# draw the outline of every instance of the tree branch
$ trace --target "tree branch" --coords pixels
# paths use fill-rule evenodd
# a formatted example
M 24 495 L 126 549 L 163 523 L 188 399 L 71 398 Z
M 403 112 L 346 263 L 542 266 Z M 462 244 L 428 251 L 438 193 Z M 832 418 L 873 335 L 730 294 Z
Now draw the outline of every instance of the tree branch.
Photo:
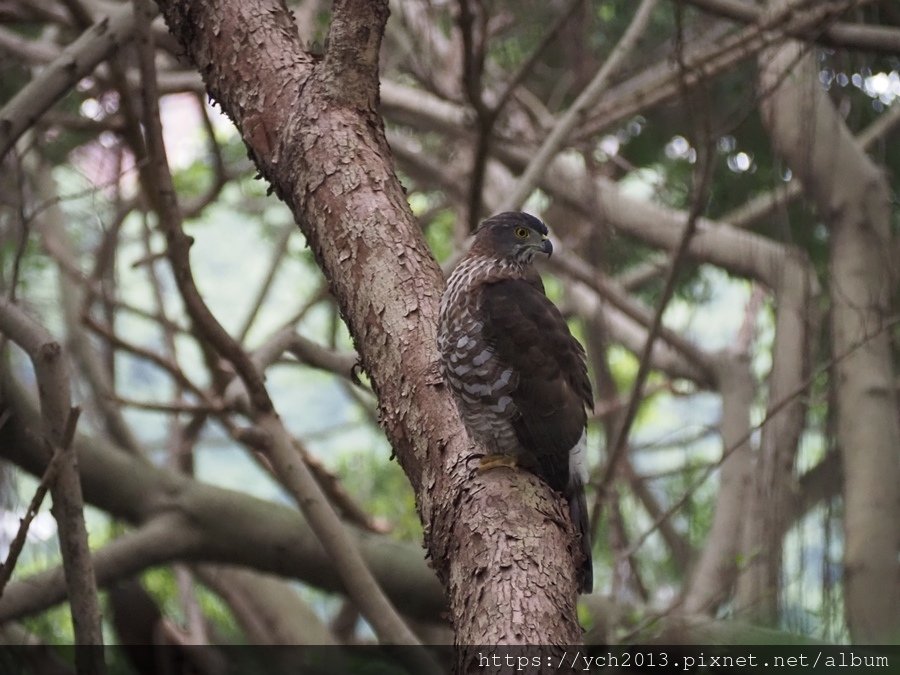
M 635 114 L 676 98 L 689 88 L 722 74 L 744 60 L 755 57 L 764 49 L 780 42 L 790 30 L 820 31 L 836 17 L 865 0 L 836 0 L 832 2 L 822 2 L 803 12 L 788 10 L 766 14 L 762 20 L 722 39 L 705 42 L 684 51 L 683 68 L 668 58 L 609 90 L 603 100 L 591 113 L 590 118 L 573 136 L 573 140 L 582 140 L 595 135 Z
M 228 604 L 251 645 L 336 645 L 335 638 L 293 586 L 282 579 L 244 569 L 210 565 L 199 565 L 194 568 L 199 579 L 222 598 Z
M 84 519 L 82 490 L 78 470 L 77 456 L 67 437 L 74 428 L 74 422 L 70 425 L 72 412 L 68 366 L 61 347 L 44 327 L 3 297 L 0 301 L 0 331 L 24 350 L 32 360 L 39 391 L 42 424 L 45 441 L 51 448 L 59 448 L 61 452 L 56 478 L 51 487 L 53 502 L 52 512 L 57 521 L 61 552 L 70 602 L 76 643 L 102 647 L 101 618 L 87 532 Z M 76 665 L 79 675 L 102 675 L 105 671 L 102 648 L 76 651 Z
M 556 124 L 535 155 L 531 159 L 513 191 L 498 210 L 507 211 L 517 208 L 525 201 L 538 182 L 553 156 L 562 148 L 570 134 L 577 124 L 582 121 L 586 113 L 595 103 L 606 88 L 611 76 L 621 65 L 634 48 L 640 36 L 646 28 L 653 10 L 656 5 L 656 0 L 642 0 L 624 34 L 607 59 L 591 81 Z
M 900 586 L 897 582 L 897 554 L 900 549 L 900 504 L 896 489 L 900 479 L 900 423 L 897 393 L 893 386 L 895 354 L 886 328 L 894 321 L 890 316 L 899 277 L 896 261 L 892 256 L 894 212 L 891 205 L 891 189 L 883 170 L 866 155 L 817 79 L 815 59 L 792 40 L 760 55 L 760 85 L 773 91 L 762 104 L 762 119 L 778 150 L 801 179 L 829 232 L 830 333 L 836 404 L 836 434 L 843 461 L 845 499 L 843 509 L 845 539 L 844 564 L 846 579 L 844 602 L 849 630 L 853 640 L 873 643 L 894 641 L 900 633 Z M 769 0 L 770 11 L 783 11 L 785 0 Z
M 884 26 L 877 26 L 840 22 L 836 22 L 819 33 L 807 29 L 788 27 L 786 32 L 793 37 L 801 39 L 812 39 L 823 45 L 868 51 L 884 52 L 889 55 L 900 53 L 900 30 Z M 735 0 L 678 0 L 714 14 L 746 23 L 757 23 L 764 17 L 765 10 L 751 4 Z
M 29 527 L 34 518 L 40 509 L 47 492 L 56 480 L 58 469 L 64 453 L 70 449 L 80 411 L 77 407 L 70 411 L 62 445 L 56 448 L 50 461 L 42 476 L 29 505 L 20 521 L 20 526 L 10 545 L 6 560 L 0 567 L 0 598 L 3 592 L 12 574 L 25 543 Z
M 334 0 L 332 11 L 332 19 L 328 37 L 328 45 L 321 71 L 321 79 L 328 94 L 336 103 L 354 107 L 361 110 L 376 111 L 378 103 L 379 80 L 378 65 L 382 36 L 389 13 L 387 3 L 368 0 Z
M 136 18 L 131 6 L 127 4 L 110 11 L 63 51 L 52 63 L 17 93 L 0 111 L 0 159 L 6 154 L 22 134 L 52 105 L 82 78 L 91 73 L 98 64 L 131 38 L 136 26 Z
M 298 509 L 205 484 L 173 471 L 154 467 L 141 457 L 126 455 L 100 437 L 77 436 L 73 445 L 78 455 L 85 497 L 92 504 L 123 521 L 139 526 L 142 532 L 151 525 L 155 534 L 140 538 L 140 552 L 127 553 L 128 563 L 120 562 L 133 545 L 117 540 L 97 553 L 97 576 L 102 583 L 134 574 L 146 567 L 173 562 L 214 562 L 252 567 L 258 570 L 303 580 L 327 591 L 343 592 L 342 583 L 331 559 Z M 394 541 L 383 535 L 363 535 L 349 528 L 368 564 L 392 599 L 409 615 L 428 620 L 446 611 L 445 599 L 432 571 L 427 568 L 420 545 Z M 14 413 L 0 430 L 0 454 L 32 474 L 41 476 L 53 454 L 33 431 L 39 423 L 36 411 L 30 409 L 14 382 L 3 380 L 4 404 Z M 61 574 L 42 573 L 30 579 L 11 583 L 0 601 L 0 621 L 40 610 L 66 598 L 66 587 Z

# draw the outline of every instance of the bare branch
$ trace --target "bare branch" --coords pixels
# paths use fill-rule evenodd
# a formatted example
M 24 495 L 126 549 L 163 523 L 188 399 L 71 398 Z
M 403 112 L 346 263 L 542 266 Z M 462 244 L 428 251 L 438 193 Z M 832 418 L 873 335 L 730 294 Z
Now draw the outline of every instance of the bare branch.
M 182 220 L 168 164 L 159 115 L 155 65 L 150 34 L 147 28 L 156 11 L 155 5 L 145 0 L 135 0 L 139 16 L 147 25 L 139 29 L 140 59 L 143 87 L 144 122 L 147 132 L 146 145 L 152 164 L 145 173 L 149 182 L 148 188 L 159 218 L 159 225 L 167 238 L 167 252 L 178 288 L 189 314 L 200 333 L 220 354 L 231 362 L 244 381 L 254 407 L 261 412 L 272 411 L 272 404 L 261 377 L 242 348 L 224 329 L 209 309 L 196 287 L 190 265 L 190 247 L 192 242 L 182 230 Z
M 10 545 L 6 560 L 0 567 L 0 598 L 3 592 L 11 576 L 26 541 L 27 534 L 31 523 L 40 509 L 47 492 L 55 482 L 58 469 L 64 452 L 68 451 L 71 446 L 80 411 L 77 407 L 71 410 L 65 431 L 64 444 L 56 448 L 53 455 L 44 472 L 29 505 L 20 521 L 20 526 Z
M 789 30 L 820 30 L 838 16 L 857 5 L 861 0 L 839 0 L 819 3 L 805 12 L 781 11 L 766 14 L 764 19 L 718 41 L 705 42 L 684 51 L 683 68 L 667 59 L 609 90 L 601 103 L 591 111 L 590 118 L 573 136 L 573 140 L 583 140 L 599 133 L 638 112 L 674 99 L 683 93 L 685 87 L 689 88 L 722 74 L 741 62 L 754 57 L 765 48 L 782 41 Z
M 282 579 L 242 569 L 208 565 L 199 565 L 195 569 L 200 580 L 226 601 L 251 644 L 264 645 L 336 645 L 334 637 L 315 612 L 300 596 L 295 588 Z
M 609 485 L 615 475 L 618 463 L 626 448 L 626 441 L 642 397 L 643 388 L 650 370 L 653 344 L 662 326 L 662 317 L 666 307 L 674 294 L 675 284 L 683 262 L 686 258 L 692 239 L 696 231 L 698 219 L 705 205 L 712 173 L 712 151 L 707 143 L 707 155 L 700 159 L 697 173 L 695 179 L 692 207 L 682 234 L 682 239 L 673 253 L 671 263 L 667 274 L 663 291 L 657 305 L 641 356 L 628 405 L 620 420 L 609 449 L 603 474 L 598 482 L 598 504 L 602 503 Z
M 495 125 L 508 100 L 548 46 L 567 23 L 578 7 L 582 6 L 582 0 L 570 0 L 568 7 L 564 10 L 506 84 L 493 104 L 486 103 L 482 88 L 482 74 L 485 56 L 484 36 L 485 26 L 481 26 L 478 31 L 482 36 L 477 47 L 473 44 L 473 19 L 468 1 L 460 0 L 459 24 L 463 40 L 464 67 L 463 72 L 463 85 L 478 120 L 477 138 L 468 191 L 468 231 L 474 231 L 482 215 L 482 195 L 491 143 Z M 482 6 L 480 15 L 485 22 L 486 13 Z
M 28 354 L 33 364 L 39 391 L 42 425 L 46 441 L 50 447 L 63 449 L 51 491 L 53 502 L 52 512 L 57 521 L 62 556 L 70 602 L 76 642 L 80 644 L 103 646 L 101 619 L 83 509 L 83 500 L 76 453 L 73 449 L 65 450 L 68 440 L 66 434 L 75 427 L 69 423 L 72 413 L 68 367 L 62 349 L 45 328 L 4 298 L 0 300 L 0 330 Z M 102 650 L 81 650 L 76 653 L 76 664 L 79 675 L 99 675 L 105 672 Z
M 58 58 L 22 89 L 0 110 L 0 158 L 4 155 L 27 129 L 53 104 L 82 78 L 92 72 L 97 65 L 132 37 L 136 23 L 136 18 L 131 6 L 127 4 L 111 10 L 61 53 Z
M 78 437 L 75 442 L 87 500 L 115 517 L 154 531 L 139 539 L 138 551 L 133 551 L 127 535 L 120 545 L 118 539 L 96 554 L 98 579 L 103 583 L 134 574 L 146 567 L 177 561 L 204 561 L 243 565 L 291 578 L 298 578 L 328 591 L 340 592 L 344 587 L 332 561 L 298 509 L 205 484 L 173 471 L 155 467 L 139 457 L 130 456 L 109 445 L 103 438 Z M 367 562 L 397 605 L 409 615 L 427 619 L 447 611 L 440 585 L 427 565 L 420 545 L 389 540 L 383 536 L 360 537 L 355 529 L 349 528 Z M 29 429 L 37 421 L 15 387 L 4 382 L 4 401 L 14 413 L 0 431 L 0 453 L 33 474 L 42 475 L 52 454 Z M 65 599 L 66 587 L 61 573 L 42 573 L 29 580 L 11 583 L 0 601 L 0 622 L 39 610 Z
M 268 435 L 271 441 L 267 455 L 272 462 L 278 476 L 292 493 L 317 536 L 332 558 L 349 595 L 358 606 L 383 642 L 391 644 L 418 645 L 418 640 L 400 617 L 381 589 L 300 455 L 296 450 L 279 419 L 274 414 L 264 414 L 256 420 L 260 429 Z M 436 666 L 422 653 L 416 659 L 425 672 L 436 672 Z
M 597 272 L 589 265 L 575 256 L 564 252 L 552 258 L 552 264 L 555 268 L 588 286 L 626 316 L 649 329 L 654 323 L 654 315 L 647 308 L 631 297 L 614 281 Z M 680 335 L 660 324 L 657 331 L 662 340 L 700 372 L 699 384 L 710 387 L 714 382 L 714 373 L 708 357 L 695 345 Z
M 244 343 L 249 332 L 263 304 L 286 253 L 290 237 L 296 230 L 296 224 L 289 222 L 283 225 L 272 251 L 272 258 L 265 277 L 251 304 L 250 309 L 238 333 L 236 338 L 239 343 Z
M 640 36 L 646 28 L 653 10 L 656 5 L 656 0 L 642 0 L 623 36 L 592 80 L 560 119 L 531 159 L 512 193 L 504 202 L 499 211 L 508 211 L 519 207 L 527 198 L 539 181 L 553 156 L 562 148 L 573 129 L 583 120 L 585 114 L 595 103 L 606 88 L 611 76 L 621 65 L 634 48 Z
M 743 435 L 735 440 L 734 444 L 724 450 L 719 460 L 706 468 L 690 486 L 681 497 L 670 505 L 643 534 L 633 542 L 631 550 L 637 550 L 657 528 L 661 520 L 668 518 L 682 508 L 689 498 L 733 452 L 749 441 L 753 434 L 764 428 L 776 416 L 799 397 L 804 395 L 812 385 L 816 378 L 837 364 L 852 356 L 855 352 L 893 327 L 900 324 L 900 316 L 894 316 L 873 331 L 864 335 L 856 342 L 849 346 L 846 350 L 818 368 L 793 390 L 784 397 L 769 404 L 766 414 L 760 422 L 754 425 Z
M 752 455 L 748 431 L 751 425 L 750 416 L 755 389 L 748 353 L 725 353 L 716 360 L 718 371 L 717 379 L 723 402 L 722 420 L 720 426 L 723 449 L 728 450 L 734 448 L 722 462 L 719 477 L 719 484 L 712 524 L 709 531 L 708 542 L 703 548 L 686 584 L 683 599 L 684 611 L 691 613 L 714 613 L 718 605 L 726 596 L 737 573 L 742 530 L 742 522 L 748 498 L 748 485 L 751 477 Z
M 108 400 L 113 390 L 110 374 L 88 337 L 81 323 L 80 309 L 88 303 L 88 298 L 103 297 L 109 306 L 114 305 L 106 287 L 89 278 L 78 275 L 80 283 L 74 283 L 70 276 L 76 273 L 74 246 L 65 227 L 65 219 L 56 196 L 56 187 L 49 167 L 42 163 L 37 165 L 32 172 L 36 190 L 47 206 L 36 218 L 37 228 L 41 235 L 44 247 L 57 261 L 57 282 L 63 315 L 66 325 L 67 343 L 90 388 L 94 395 L 93 399 L 111 435 L 122 448 L 134 454 L 140 453 L 140 446 L 120 410 Z
M 877 26 L 839 22 L 835 22 L 819 33 L 811 30 L 788 28 L 788 34 L 799 39 L 812 39 L 824 45 L 869 51 L 885 52 L 890 55 L 900 53 L 900 30 L 884 26 Z M 764 10 L 754 5 L 736 0 L 679 0 L 720 16 L 747 23 L 756 23 L 764 17 Z
M 845 528 L 844 566 L 848 571 L 844 593 L 848 627 L 854 640 L 873 643 L 893 640 L 900 632 L 900 585 L 885 581 L 896 577 L 900 534 L 897 524 L 900 513 L 896 487 L 900 480 L 898 399 L 893 385 L 896 356 L 884 327 L 892 310 L 899 272 L 892 251 L 896 211 L 892 204 L 892 190 L 883 169 L 871 160 L 853 138 L 840 113 L 817 80 L 817 63 L 800 43 L 789 41 L 760 56 L 760 85 L 773 91 L 763 102 L 762 119 L 776 147 L 803 182 L 829 232 L 830 336 L 834 367 L 837 440 L 842 453 L 845 482 L 844 522 Z M 771 11 L 783 11 L 784 0 L 769 0 Z M 785 460 L 770 468 L 767 477 L 783 472 Z M 778 503 L 787 504 L 788 496 L 782 495 Z

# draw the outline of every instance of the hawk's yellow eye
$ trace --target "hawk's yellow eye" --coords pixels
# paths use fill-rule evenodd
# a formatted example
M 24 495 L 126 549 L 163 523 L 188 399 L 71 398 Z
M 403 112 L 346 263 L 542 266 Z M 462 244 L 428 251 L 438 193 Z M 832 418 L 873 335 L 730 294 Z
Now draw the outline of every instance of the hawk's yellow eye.
M 522 239 L 528 238 L 529 232 L 527 228 L 523 227 L 519 227 L 515 229 L 515 237 Z

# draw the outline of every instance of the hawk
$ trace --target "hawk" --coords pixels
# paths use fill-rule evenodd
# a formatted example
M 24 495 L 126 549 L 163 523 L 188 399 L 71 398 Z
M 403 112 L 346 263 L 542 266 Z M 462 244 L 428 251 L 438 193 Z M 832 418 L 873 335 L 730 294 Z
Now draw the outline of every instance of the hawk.
M 558 308 L 546 297 L 540 276 L 532 265 L 535 255 L 553 253 L 546 225 L 534 216 L 519 212 L 504 212 L 485 220 L 476 231 L 471 249 L 451 274 L 441 302 L 438 344 L 444 381 L 452 392 L 467 432 L 489 452 L 481 461 L 481 470 L 501 465 L 522 467 L 532 472 L 566 498 L 573 524 L 580 537 L 583 560 L 579 574 L 582 593 L 592 591 L 591 547 L 584 488 L 587 409 L 592 408 L 593 399 L 582 346 L 575 340 Z

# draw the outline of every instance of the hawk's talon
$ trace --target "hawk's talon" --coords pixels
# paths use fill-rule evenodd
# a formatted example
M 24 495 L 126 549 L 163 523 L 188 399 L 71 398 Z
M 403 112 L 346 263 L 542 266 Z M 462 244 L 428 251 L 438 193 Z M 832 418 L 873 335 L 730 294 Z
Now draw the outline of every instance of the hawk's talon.
M 482 473 L 495 468 L 506 467 L 514 470 L 517 469 L 518 461 L 516 455 L 506 454 L 490 454 L 482 457 L 479 463 L 478 473 Z

